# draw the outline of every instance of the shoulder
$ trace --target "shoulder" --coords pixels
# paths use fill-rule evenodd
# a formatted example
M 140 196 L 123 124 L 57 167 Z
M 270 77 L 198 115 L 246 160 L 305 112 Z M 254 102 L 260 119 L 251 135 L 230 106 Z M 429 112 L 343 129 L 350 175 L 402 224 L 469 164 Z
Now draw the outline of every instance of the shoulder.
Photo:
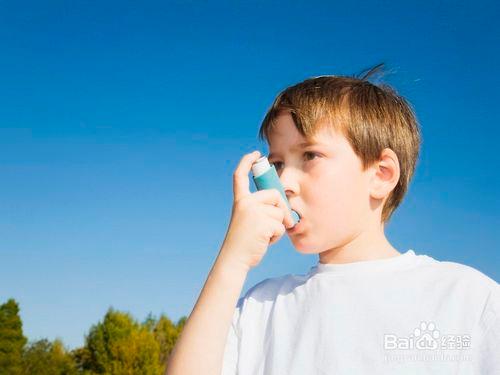
M 444 278 L 446 277 L 460 281 L 468 284 L 470 288 L 478 288 L 494 292 L 498 292 L 500 289 L 500 284 L 479 270 L 469 265 L 451 261 L 436 261 L 434 264 L 443 277 Z
M 260 299 L 274 299 L 281 293 L 289 293 L 298 286 L 304 283 L 307 278 L 303 275 L 287 274 L 281 276 L 270 278 L 265 279 L 261 281 L 253 286 L 245 293 L 245 297 L 249 298 Z
M 280 295 L 284 296 L 288 295 L 301 285 L 303 285 L 308 280 L 309 275 L 286 274 L 278 277 L 267 278 L 250 287 L 244 295 L 238 300 L 238 306 L 241 308 L 246 305 L 268 305 L 273 303 Z
M 476 305 L 481 314 L 481 321 L 488 322 L 500 316 L 500 284 L 482 272 L 475 268 L 461 263 L 450 261 L 433 261 L 436 273 L 436 281 L 442 283 L 447 284 L 449 293 L 459 292 L 461 296 L 471 303 Z

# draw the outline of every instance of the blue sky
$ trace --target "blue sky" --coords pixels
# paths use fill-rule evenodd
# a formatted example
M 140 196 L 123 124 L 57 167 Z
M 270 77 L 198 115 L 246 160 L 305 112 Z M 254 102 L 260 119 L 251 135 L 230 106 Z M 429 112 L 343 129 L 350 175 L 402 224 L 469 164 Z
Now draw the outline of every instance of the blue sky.
M 311 76 L 327 74 L 353 74 L 383 61 L 387 66 L 386 80 L 412 103 L 422 126 L 423 140 L 421 159 L 406 199 L 394 215 L 385 233 L 396 248 L 469 265 L 500 281 L 498 171 L 500 57 L 499 52 L 498 4 L 492 1 L 346 2 L 207 2 L 185 1 L 166 2 L 2 1 L 0 7 L 0 303 L 11 297 L 19 301 L 25 333 L 30 340 L 60 337 L 70 349 L 82 345 L 89 327 L 102 319 L 109 306 L 132 313 L 139 320 L 164 313 L 175 321 L 192 309 L 225 236 L 232 205 L 232 174 L 242 155 L 256 149 L 267 153 L 267 146 L 258 140 L 257 131 L 266 110 L 279 90 Z M 297 253 L 286 236 L 270 248 L 260 265 L 249 273 L 242 293 L 262 279 L 290 273 L 305 273 L 318 259 Z

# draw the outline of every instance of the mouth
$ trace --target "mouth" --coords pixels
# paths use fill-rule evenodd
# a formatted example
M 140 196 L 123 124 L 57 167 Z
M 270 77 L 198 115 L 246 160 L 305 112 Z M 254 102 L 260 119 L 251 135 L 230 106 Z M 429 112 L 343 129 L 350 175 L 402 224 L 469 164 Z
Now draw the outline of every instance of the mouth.
M 292 234 L 296 232 L 301 229 L 303 225 L 303 220 L 301 216 L 300 219 L 298 223 L 292 227 L 286 229 L 287 233 Z M 299 215 L 300 217 L 300 214 Z

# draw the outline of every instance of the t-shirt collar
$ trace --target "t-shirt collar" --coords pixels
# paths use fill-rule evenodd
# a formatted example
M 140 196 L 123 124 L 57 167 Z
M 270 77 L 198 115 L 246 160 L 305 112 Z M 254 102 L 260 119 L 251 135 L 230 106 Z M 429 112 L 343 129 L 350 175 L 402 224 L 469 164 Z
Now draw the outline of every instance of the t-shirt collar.
M 393 257 L 380 259 L 359 261 L 348 263 L 337 264 L 331 263 L 322 263 L 318 260 L 317 264 L 311 268 L 310 273 L 343 273 L 357 271 L 392 270 L 407 266 L 413 263 L 417 260 L 417 256 L 412 248 L 403 253 Z

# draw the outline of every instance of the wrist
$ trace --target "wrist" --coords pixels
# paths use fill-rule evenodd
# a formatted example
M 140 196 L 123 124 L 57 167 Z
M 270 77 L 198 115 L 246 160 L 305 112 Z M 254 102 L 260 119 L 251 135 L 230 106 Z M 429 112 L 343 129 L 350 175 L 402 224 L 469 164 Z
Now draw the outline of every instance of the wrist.
M 229 270 L 233 270 L 236 272 L 248 273 L 250 271 L 251 267 L 246 263 L 232 254 L 233 252 L 224 245 L 221 249 L 217 258 L 216 263 L 220 264 L 224 269 Z

